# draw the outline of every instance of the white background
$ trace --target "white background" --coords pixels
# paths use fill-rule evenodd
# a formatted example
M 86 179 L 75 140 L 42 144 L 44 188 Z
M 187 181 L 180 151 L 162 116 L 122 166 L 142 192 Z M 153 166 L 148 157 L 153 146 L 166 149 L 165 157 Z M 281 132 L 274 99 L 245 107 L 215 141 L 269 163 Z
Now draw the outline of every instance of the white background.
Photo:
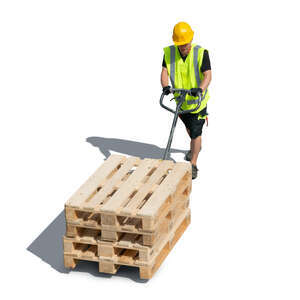
M 299 49 L 299 10 L 297 1 L 162 1 L 153 3 L 141 1 L 7 1 L 0 1 L 0 48 L 1 208 L 1 293 L 8 299 L 19 297 L 34 299 L 68 298 L 73 299 L 119 299 L 123 297 L 134 299 L 183 299 L 294 299 L 300 299 L 299 186 Z M 139 283 L 137 269 L 124 270 L 112 277 L 99 274 L 96 263 L 84 263 L 71 273 L 63 268 L 61 237 L 64 233 L 63 212 L 64 203 L 103 161 L 104 155 L 86 139 L 93 137 L 124 140 L 124 145 L 130 141 L 148 144 L 150 153 L 151 145 L 163 148 L 166 144 L 173 116 L 159 107 L 161 65 L 164 47 L 170 45 L 173 26 L 180 21 L 189 22 L 195 32 L 194 41 L 209 50 L 212 65 L 213 79 L 210 87 L 211 97 L 209 104 L 209 127 L 204 130 L 202 151 L 198 160 L 199 177 L 194 183 L 191 198 L 192 224 L 151 281 Z M 182 124 L 178 122 L 172 147 L 178 149 L 187 150 L 189 141 Z M 178 161 L 183 161 L 183 154 L 177 153 L 172 156 Z

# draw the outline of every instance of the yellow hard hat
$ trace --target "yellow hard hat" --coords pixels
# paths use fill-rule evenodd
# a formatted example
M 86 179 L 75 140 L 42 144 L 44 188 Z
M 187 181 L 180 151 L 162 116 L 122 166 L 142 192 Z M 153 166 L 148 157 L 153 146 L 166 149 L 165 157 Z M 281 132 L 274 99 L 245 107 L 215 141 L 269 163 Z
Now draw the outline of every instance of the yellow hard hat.
M 191 28 L 190 25 L 184 22 L 179 22 L 174 26 L 173 33 L 173 41 L 175 45 L 183 45 L 191 42 L 193 38 L 194 33 Z

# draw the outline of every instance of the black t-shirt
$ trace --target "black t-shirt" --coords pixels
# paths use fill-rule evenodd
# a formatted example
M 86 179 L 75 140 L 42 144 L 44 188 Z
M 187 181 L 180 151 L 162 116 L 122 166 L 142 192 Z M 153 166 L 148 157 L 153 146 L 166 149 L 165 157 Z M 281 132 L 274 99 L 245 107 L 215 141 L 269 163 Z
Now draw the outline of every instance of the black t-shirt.
M 210 58 L 209 57 L 208 50 L 204 50 L 203 57 L 203 59 L 201 67 L 201 71 L 202 73 L 208 70 L 211 70 Z M 163 57 L 163 61 L 162 65 L 163 67 L 167 67 L 166 64 L 165 60 L 165 56 Z M 186 58 L 186 56 L 182 56 L 182 55 L 180 51 L 179 52 L 183 60 L 184 62 Z

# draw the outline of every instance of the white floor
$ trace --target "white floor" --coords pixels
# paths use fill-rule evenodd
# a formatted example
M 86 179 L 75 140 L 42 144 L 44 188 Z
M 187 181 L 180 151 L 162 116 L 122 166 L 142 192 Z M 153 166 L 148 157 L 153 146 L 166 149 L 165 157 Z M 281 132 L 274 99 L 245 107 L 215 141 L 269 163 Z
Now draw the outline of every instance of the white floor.
M 246 2 L 236 1 L 167 1 L 156 3 L 118 1 L 110 4 L 96 1 L 5 1 L 0 4 L 0 64 L 1 191 L 1 266 L 3 299 L 27 298 L 34 299 L 63 299 L 112 298 L 151 299 L 155 297 L 169 299 L 264 299 L 300 299 L 299 270 L 300 265 L 299 218 L 299 63 L 298 15 L 295 2 L 257 1 Z M 110 152 L 143 157 L 160 157 L 167 142 L 172 116 L 159 106 L 162 48 L 172 43 L 171 37 L 173 24 L 181 20 L 190 22 L 195 32 L 194 42 L 209 48 L 213 72 L 211 91 L 209 126 L 204 128 L 203 149 L 198 160 L 199 178 L 194 181 L 191 199 L 192 223 L 153 278 L 147 282 L 139 280 L 137 269 L 123 268 L 116 275 L 110 276 L 98 273 L 97 263 L 81 262 L 74 271 L 64 270 L 61 238 L 65 230 L 63 210 L 64 204 L 73 193 L 94 171 Z M 189 140 L 179 120 L 172 145 L 175 151 L 171 156 L 178 161 L 183 161 L 183 151 L 189 148 Z

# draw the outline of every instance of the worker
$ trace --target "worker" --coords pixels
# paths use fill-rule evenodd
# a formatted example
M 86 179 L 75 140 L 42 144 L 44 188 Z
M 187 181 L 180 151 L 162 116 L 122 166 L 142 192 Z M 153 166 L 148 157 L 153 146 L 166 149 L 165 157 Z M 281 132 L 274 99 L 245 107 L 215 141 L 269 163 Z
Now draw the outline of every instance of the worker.
M 208 51 L 192 42 L 194 34 L 189 24 L 183 22 L 179 22 L 174 26 L 173 33 L 173 39 L 174 45 L 164 48 L 164 55 L 161 76 L 161 84 L 165 95 L 170 94 L 169 77 L 173 88 L 184 89 L 191 89 L 191 95 L 186 95 L 186 99 L 181 108 L 184 110 L 188 110 L 198 107 L 195 99 L 199 98 L 196 95 L 200 92 L 202 96 L 201 106 L 195 112 L 178 115 L 185 125 L 188 134 L 191 139 L 190 144 L 190 149 L 185 156 L 185 160 L 190 161 L 192 166 L 192 179 L 196 178 L 198 173 L 197 162 L 198 156 L 201 149 L 201 138 L 203 125 L 207 119 L 207 102 L 209 98 L 209 94 L 207 89 L 211 79 L 211 66 Z M 176 93 L 174 95 L 176 100 Z

